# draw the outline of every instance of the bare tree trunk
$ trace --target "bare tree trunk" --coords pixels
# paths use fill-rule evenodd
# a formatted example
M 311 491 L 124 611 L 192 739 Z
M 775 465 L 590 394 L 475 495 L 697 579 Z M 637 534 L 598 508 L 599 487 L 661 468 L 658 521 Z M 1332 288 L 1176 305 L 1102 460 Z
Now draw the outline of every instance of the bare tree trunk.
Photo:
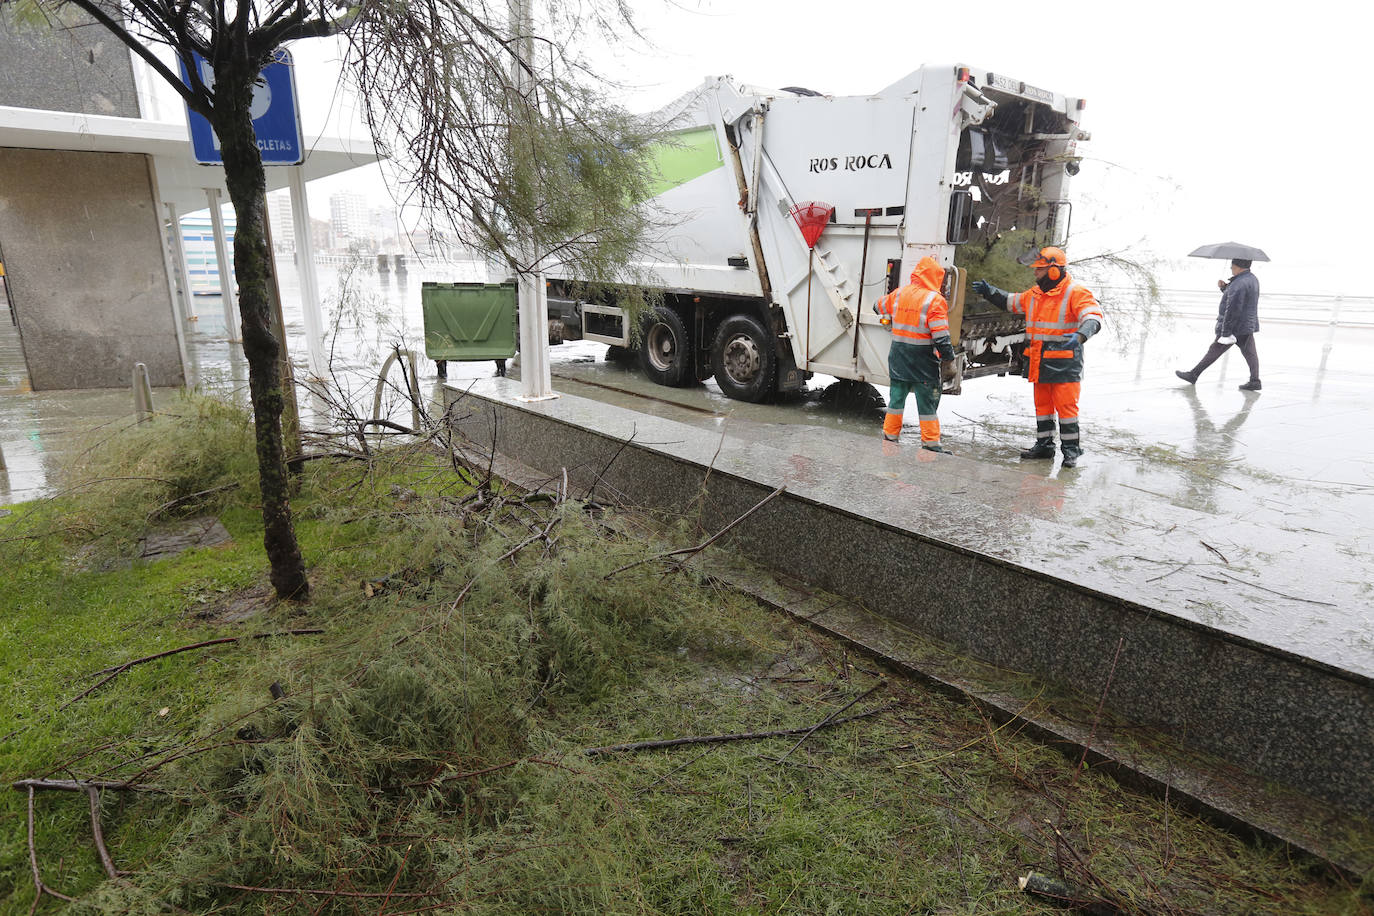
M 272 332 L 267 282 L 270 256 L 265 236 L 265 174 L 250 117 L 251 89 L 259 69 L 249 61 L 234 61 L 216 71 L 217 116 L 213 124 L 221 144 L 227 186 L 236 216 L 234 259 L 238 284 L 244 354 L 249 367 L 250 393 L 254 414 L 265 545 L 272 583 L 278 598 L 302 601 L 308 599 L 309 585 L 293 526 L 281 423 L 284 398 L 279 363 L 281 343 Z

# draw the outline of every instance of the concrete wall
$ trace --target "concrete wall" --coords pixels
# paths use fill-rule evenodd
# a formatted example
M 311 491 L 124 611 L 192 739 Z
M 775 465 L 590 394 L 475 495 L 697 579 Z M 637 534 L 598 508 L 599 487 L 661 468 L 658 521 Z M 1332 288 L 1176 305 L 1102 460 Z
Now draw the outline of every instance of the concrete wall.
M 0 3 L 0 105 L 126 117 L 139 117 L 139 108 L 129 50 L 109 32 L 73 7 L 46 11 L 52 26 L 18 23 L 11 5 Z
M 147 158 L 143 155 L 0 148 L 0 242 L 33 390 L 128 386 L 134 362 L 146 363 L 153 386 L 177 386 L 185 383 L 163 250 L 162 231 Z

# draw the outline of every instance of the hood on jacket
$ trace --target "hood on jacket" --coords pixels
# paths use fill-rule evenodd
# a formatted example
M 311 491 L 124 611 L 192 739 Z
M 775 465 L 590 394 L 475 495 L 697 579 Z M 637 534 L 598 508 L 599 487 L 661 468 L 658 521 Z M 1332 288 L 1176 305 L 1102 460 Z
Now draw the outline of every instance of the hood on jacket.
M 910 284 L 930 290 L 939 291 L 944 281 L 945 270 L 933 256 L 925 256 L 916 264 L 910 276 Z

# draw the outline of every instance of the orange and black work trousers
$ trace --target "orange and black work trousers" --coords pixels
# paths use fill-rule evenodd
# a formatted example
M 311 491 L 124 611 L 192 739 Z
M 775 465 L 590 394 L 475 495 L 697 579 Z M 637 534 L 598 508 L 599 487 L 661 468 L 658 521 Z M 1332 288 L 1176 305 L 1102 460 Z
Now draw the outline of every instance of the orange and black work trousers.
M 1081 455 L 1078 417 L 1081 382 L 1064 382 L 1060 383 L 1034 383 L 1033 392 L 1036 415 L 1037 444 L 1044 442 L 1052 444 L 1055 431 L 1055 422 L 1057 414 L 1061 444 L 1064 454 Z
M 937 411 L 941 395 L 941 387 L 938 382 L 930 383 L 892 379 L 890 385 L 890 396 L 883 429 L 885 438 L 890 441 L 898 441 L 902 427 L 905 402 L 909 394 L 914 394 L 918 411 L 921 442 L 923 446 L 938 446 L 940 442 L 940 427 Z

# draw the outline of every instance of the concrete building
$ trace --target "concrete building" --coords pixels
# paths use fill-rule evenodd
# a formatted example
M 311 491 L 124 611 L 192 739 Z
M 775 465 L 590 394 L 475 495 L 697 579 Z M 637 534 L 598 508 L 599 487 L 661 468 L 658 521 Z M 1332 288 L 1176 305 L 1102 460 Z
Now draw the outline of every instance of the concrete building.
M 296 249 L 293 207 L 289 193 L 285 191 L 278 191 L 267 194 L 267 206 L 273 239 L 274 250 L 279 253 L 294 253 Z
M 128 386 L 134 362 L 146 363 L 153 385 L 180 385 L 185 379 L 184 317 L 192 312 L 178 293 L 191 285 L 181 273 L 179 217 L 227 199 L 221 168 L 198 166 L 193 159 L 184 109 L 175 94 L 106 30 L 67 6 L 51 28 L 18 23 L 10 5 L 0 5 L 0 248 L 31 386 L 36 390 Z M 371 145 L 306 135 L 307 159 L 302 166 L 267 169 L 269 191 L 376 161 Z
M 363 242 L 370 239 L 372 222 L 370 209 L 364 196 L 354 191 L 339 191 L 330 196 L 330 219 L 332 230 L 334 248 L 345 249 L 355 242 Z

